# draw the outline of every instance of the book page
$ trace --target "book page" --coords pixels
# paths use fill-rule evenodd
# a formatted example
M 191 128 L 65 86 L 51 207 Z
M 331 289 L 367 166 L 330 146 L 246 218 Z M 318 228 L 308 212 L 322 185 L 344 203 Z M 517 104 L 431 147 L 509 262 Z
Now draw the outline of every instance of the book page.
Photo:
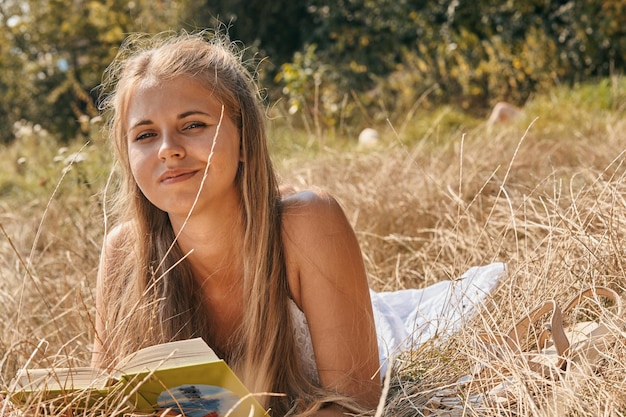
M 148 347 L 140 350 L 128 356 L 120 365 L 122 373 L 131 374 L 147 370 L 151 370 L 172 368 L 210 362 L 219 361 L 220 359 L 208 345 L 200 338 L 172 342 Z
M 19 391 L 54 391 L 77 390 L 89 388 L 104 388 L 107 384 L 109 378 L 107 374 L 100 370 L 86 367 L 73 367 L 75 368 L 26 369 L 22 369 L 17 372 L 12 384 L 12 388 Z

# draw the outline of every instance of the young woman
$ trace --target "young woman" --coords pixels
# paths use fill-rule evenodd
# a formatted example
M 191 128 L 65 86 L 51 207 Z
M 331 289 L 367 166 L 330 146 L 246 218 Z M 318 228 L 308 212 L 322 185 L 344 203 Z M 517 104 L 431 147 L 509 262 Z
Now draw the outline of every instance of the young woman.
M 284 393 L 262 399 L 273 416 L 294 415 L 335 416 L 374 409 L 381 394 L 379 349 L 395 348 L 405 336 L 394 333 L 395 321 L 407 318 L 385 314 L 394 309 L 393 298 L 416 321 L 418 304 L 425 293 L 412 293 L 403 299 L 370 293 L 357 239 L 338 202 L 321 190 L 281 195 L 268 151 L 264 117 L 253 81 L 237 54 L 223 38 L 184 34 L 170 37 L 136 37 L 126 42 L 105 76 L 104 108 L 110 116 L 110 135 L 119 163 L 121 180 L 110 218 L 115 224 L 107 236 L 102 255 L 97 288 L 97 323 L 93 362 L 100 367 L 114 366 L 121 357 L 147 345 L 200 336 L 231 365 L 251 392 Z M 496 266 L 473 281 L 483 294 L 494 286 L 502 266 Z M 382 342 L 377 339 L 376 326 L 391 337 Z M 411 297 L 412 307 L 403 303 Z

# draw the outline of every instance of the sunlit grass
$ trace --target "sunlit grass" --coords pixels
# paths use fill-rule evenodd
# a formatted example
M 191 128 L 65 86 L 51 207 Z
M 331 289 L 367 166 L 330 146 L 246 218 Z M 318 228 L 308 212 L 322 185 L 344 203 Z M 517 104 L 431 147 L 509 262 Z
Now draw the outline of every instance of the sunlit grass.
M 301 188 L 320 186 L 338 197 L 360 240 L 372 288 L 379 290 L 420 287 L 458 276 L 471 266 L 504 260 L 510 274 L 489 300 L 489 308 L 453 338 L 435 341 L 401 357 L 393 380 L 387 416 L 418 416 L 431 394 L 466 374 L 482 353 L 473 342 L 480 331 L 502 332 L 541 301 L 552 297 L 562 302 L 587 285 L 605 285 L 622 292 L 626 284 L 624 234 L 626 219 L 624 150 L 626 146 L 626 81 L 621 77 L 571 90 L 560 89 L 547 96 L 534 97 L 526 104 L 523 115 L 509 125 L 488 127 L 483 119 L 462 115 L 448 107 L 429 111 L 417 108 L 405 124 L 373 126 L 381 133 L 381 142 L 373 148 L 358 147 L 356 134 L 347 138 L 297 129 L 278 116 L 270 124 L 271 145 L 282 180 Z M 0 391 L 5 389 L 16 370 L 30 359 L 31 366 L 47 366 L 51 363 L 87 364 L 92 334 L 95 274 L 103 231 L 101 193 L 110 169 L 110 156 L 96 124 L 86 145 L 85 137 L 63 146 L 32 126 L 2 151 L 5 163 L 0 166 L 0 321 Z M 552 415 L 617 415 L 626 411 L 622 390 L 626 376 L 624 340 L 620 340 L 604 361 L 601 371 L 574 383 L 554 384 L 561 408 Z M 549 415 L 552 393 L 521 390 L 516 405 L 507 410 L 478 410 L 477 415 Z M 41 340 L 46 339 L 47 351 L 30 357 Z M 623 317 L 610 323 L 614 330 L 623 329 Z M 528 387 L 542 382 L 525 373 Z M 85 160 L 67 158 L 78 153 L 84 154 Z

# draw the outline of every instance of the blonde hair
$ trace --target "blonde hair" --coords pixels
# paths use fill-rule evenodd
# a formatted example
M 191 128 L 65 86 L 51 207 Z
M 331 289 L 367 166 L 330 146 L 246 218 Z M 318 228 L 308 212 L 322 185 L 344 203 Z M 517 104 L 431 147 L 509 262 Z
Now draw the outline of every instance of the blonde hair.
M 135 35 L 126 40 L 116 58 L 104 74 L 101 109 L 109 115 L 109 133 L 121 170 L 121 178 L 112 216 L 124 229 L 114 244 L 115 256 L 104 254 L 110 261 L 106 272 L 102 315 L 106 331 L 103 342 L 106 357 L 112 362 L 142 347 L 172 340 L 201 336 L 211 345 L 210 318 L 204 313 L 198 283 L 178 246 L 167 214 L 150 203 L 139 189 L 130 170 L 124 114 L 130 97 L 138 83 L 148 78 L 164 82 L 179 76 L 193 77 L 209 88 L 239 129 L 243 159 L 237 175 L 237 183 L 240 188 L 244 239 L 244 299 L 251 300 L 245 307 L 243 324 L 236 335 L 241 342 L 237 351 L 222 353 L 252 392 L 283 393 L 287 396 L 271 396 L 261 400 L 278 415 L 292 414 L 309 415 L 327 402 L 337 402 L 353 410 L 360 410 L 351 400 L 323 388 L 306 377 L 300 365 L 289 308 L 290 290 L 287 280 L 281 235 L 281 197 L 268 150 L 264 116 L 253 78 L 243 65 L 240 52 L 223 35 L 204 33 L 193 34 Z

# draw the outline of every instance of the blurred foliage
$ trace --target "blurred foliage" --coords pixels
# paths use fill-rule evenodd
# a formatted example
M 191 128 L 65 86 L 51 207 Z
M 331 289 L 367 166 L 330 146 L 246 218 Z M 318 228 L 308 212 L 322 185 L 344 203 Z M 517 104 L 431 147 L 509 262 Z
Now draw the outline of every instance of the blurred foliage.
M 170 29 L 218 28 L 246 46 L 249 59 L 277 109 L 297 118 L 289 121 L 318 136 L 333 133 L 346 134 L 363 126 L 388 121 L 397 125 L 418 109 L 450 104 L 475 115 L 484 115 L 496 101 L 506 100 L 522 106 L 532 95 L 560 85 L 566 85 L 623 72 L 626 58 L 626 0 L 477 0 L 469 3 L 458 0 L 337 0 L 277 0 L 269 3 L 261 0 L 1 0 L 0 11 L 0 143 L 13 140 L 12 125 L 22 120 L 30 121 L 67 140 L 81 133 L 85 121 L 97 114 L 94 89 L 126 34 L 137 31 L 152 33 Z
M 75 194 L 84 199 L 99 198 L 99 193 L 105 185 L 112 165 L 111 154 L 105 151 L 106 145 L 96 140 L 103 125 L 101 117 L 95 117 L 85 126 L 87 142 L 82 138 L 76 138 L 60 144 L 53 135 L 40 125 L 24 121 L 16 122 L 13 128 L 14 140 L 9 144 L 0 144 L 0 151 L 7 161 L 0 169 L 0 200 L 10 201 L 17 206 L 26 205 L 38 200 L 43 196 L 62 196 Z
M 322 128 L 327 135 L 329 129 L 333 130 L 342 127 L 343 115 L 354 113 L 357 108 L 353 100 L 349 99 L 348 90 L 342 89 L 341 74 L 334 68 L 319 58 L 315 45 L 310 45 L 302 52 L 295 52 L 292 62 L 283 64 L 280 72 L 276 75 L 275 80 L 283 86 L 281 94 L 287 97 L 287 113 L 291 116 L 300 114 L 303 125 L 310 136 L 318 138 L 322 137 Z
M 2 35 L 2 46 L 0 50 L 0 91 L 7 93 L 0 102 L 0 141 L 7 141 L 13 138 L 12 127 L 23 119 L 40 124 L 48 131 L 67 139 L 81 132 L 81 124 L 97 114 L 95 102 L 98 93 L 93 89 L 99 85 L 103 71 L 116 54 L 117 48 L 127 34 L 134 31 L 160 31 L 176 27 L 182 7 L 176 6 L 182 2 L 139 0 L 106 0 L 102 1 L 74 0 L 3 0 L 0 4 L 0 27 Z
M 344 112 L 343 117 L 363 116 L 362 110 L 367 109 L 367 121 L 389 119 L 393 122 L 413 111 L 415 105 L 454 104 L 466 111 L 484 115 L 495 102 L 505 100 L 521 105 L 533 94 L 562 84 L 566 85 L 623 72 L 626 61 L 626 0 L 479 0 L 472 2 L 451 1 L 381 0 L 340 0 L 330 7 L 325 0 L 311 0 L 309 10 L 316 23 L 316 29 L 308 40 L 317 45 L 317 58 L 323 63 L 332 63 L 331 69 L 340 75 L 326 78 L 340 80 L 340 91 L 352 90 L 358 93 L 361 111 L 356 115 Z M 279 80 L 289 87 L 297 81 L 279 75 Z M 283 66 L 283 72 L 294 72 L 291 63 Z M 317 98 L 309 89 L 307 101 L 314 102 Z
M 270 2 L 263 0 L 205 0 L 189 2 L 186 23 L 195 29 L 226 27 L 231 39 L 242 42 L 252 55 L 256 54 L 260 57 L 265 58 L 265 70 L 272 72 L 282 63 L 290 61 L 294 53 L 300 50 L 307 40 L 310 32 L 315 27 L 307 9 L 307 1 L 281 0 L 274 0 Z

